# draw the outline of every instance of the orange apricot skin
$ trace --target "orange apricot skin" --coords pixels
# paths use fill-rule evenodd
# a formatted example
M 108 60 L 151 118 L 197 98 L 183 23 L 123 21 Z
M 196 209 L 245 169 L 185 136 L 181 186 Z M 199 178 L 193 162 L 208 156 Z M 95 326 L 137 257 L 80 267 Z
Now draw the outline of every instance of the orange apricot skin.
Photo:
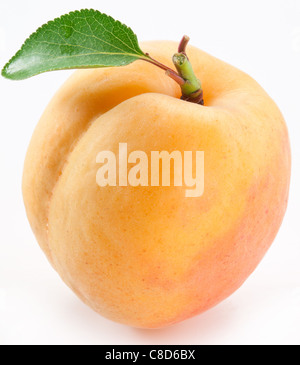
M 28 218 L 37 240 L 53 266 L 68 286 L 88 305 L 103 316 L 120 323 L 143 328 L 160 328 L 179 322 L 208 310 L 236 291 L 255 269 L 276 237 L 285 213 L 288 201 L 291 166 L 291 155 L 288 133 L 284 119 L 275 103 L 251 77 L 231 66 L 193 47 L 188 47 L 188 54 L 196 74 L 202 81 L 205 107 L 180 100 L 180 88 L 160 70 L 149 64 L 140 61 L 125 67 L 76 71 L 57 93 L 49 104 L 35 130 L 25 160 L 23 179 L 23 195 Z M 143 151 L 150 155 L 151 151 L 205 151 L 205 188 L 203 196 L 198 198 L 185 198 L 185 187 L 99 187 L 96 183 L 97 170 L 96 155 L 106 149 L 117 154 L 119 143 L 128 143 L 128 151 Z M 174 42 L 147 42 L 142 49 L 171 68 L 171 58 L 177 47 Z

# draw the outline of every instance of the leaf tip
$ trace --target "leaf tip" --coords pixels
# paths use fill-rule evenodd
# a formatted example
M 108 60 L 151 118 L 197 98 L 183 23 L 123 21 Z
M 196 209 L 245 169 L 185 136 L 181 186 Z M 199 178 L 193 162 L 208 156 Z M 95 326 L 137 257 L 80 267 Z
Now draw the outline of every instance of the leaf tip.
M 7 62 L 3 68 L 2 68 L 1 72 L 1 76 L 3 76 L 5 78 L 10 79 L 9 73 L 8 70 L 9 64 L 11 62 L 8 62 L 8 64 Z

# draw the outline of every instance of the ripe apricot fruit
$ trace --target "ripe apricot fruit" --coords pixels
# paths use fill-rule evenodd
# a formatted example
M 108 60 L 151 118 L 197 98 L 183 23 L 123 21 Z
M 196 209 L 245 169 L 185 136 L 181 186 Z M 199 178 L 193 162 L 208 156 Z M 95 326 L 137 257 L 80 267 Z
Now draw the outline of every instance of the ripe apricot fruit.
M 204 106 L 180 100 L 180 87 L 161 70 L 148 63 L 139 61 L 124 67 L 76 71 L 57 93 L 46 109 L 33 135 L 25 161 L 23 180 L 23 195 L 29 221 L 39 243 L 53 266 L 68 286 L 88 305 L 103 316 L 124 324 L 145 328 L 157 328 L 170 325 L 196 315 L 214 306 L 238 289 L 260 262 L 277 234 L 286 210 L 289 188 L 291 164 L 289 137 L 284 119 L 277 106 L 260 86 L 245 73 L 193 47 L 189 47 L 188 55 L 195 72 L 201 79 L 204 95 Z M 150 155 L 151 151 L 205 151 L 205 188 L 202 197 L 190 198 L 185 197 L 185 187 L 119 186 L 99 187 L 96 182 L 97 169 L 96 156 L 101 151 L 111 151 L 118 155 L 119 143 L 127 143 L 129 151 L 143 151 Z M 164 64 L 172 67 L 171 57 L 177 50 L 176 42 L 145 42 L 142 48 Z

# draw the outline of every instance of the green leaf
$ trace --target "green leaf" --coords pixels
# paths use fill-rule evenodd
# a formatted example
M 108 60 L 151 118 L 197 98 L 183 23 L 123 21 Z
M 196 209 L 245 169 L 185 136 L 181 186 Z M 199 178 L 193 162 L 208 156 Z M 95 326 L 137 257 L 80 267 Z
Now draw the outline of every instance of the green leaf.
M 7 78 L 15 80 L 25 79 L 38 74 L 49 71 L 67 69 L 123 66 L 131 63 L 138 59 L 147 59 L 147 55 L 145 55 L 139 47 L 137 37 L 130 28 L 115 20 L 111 17 L 94 10 L 83 9 L 85 10 L 75 11 L 49 22 L 41 27 L 27 39 L 21 48 L 16 54 L 5 66 L 2 71 L 2 75 Z

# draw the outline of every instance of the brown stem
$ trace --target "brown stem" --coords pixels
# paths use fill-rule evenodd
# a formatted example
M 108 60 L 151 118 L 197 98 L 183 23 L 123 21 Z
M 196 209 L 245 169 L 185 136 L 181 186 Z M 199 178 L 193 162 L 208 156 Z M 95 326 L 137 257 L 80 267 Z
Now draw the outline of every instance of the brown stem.
M 144 58 L 142 59 L 152 64 L 157 66 L 167 72 L 165 73 L 180 85 L 180 86 L 184 84 L 185 82 L 185 80 L 178 74 L 173 70 L 167 66 L 154 59 L 147 53 L 146 54 L 147 58 Z
M 152 58 L 149 54 L 150 53 L 146 53 L 147 58 L 144 58 L 142 59 L 157 66 L 162 69 L 166 71 L 169 70 L 173 71 L 174 72 L 173 70 L 168 67 L 164 65 L 158 61 Z
M 167 70 L 166 73 L 166 75 L 173 79 L 176 82 L 181 86 L 184 85 L 185 82 L 183 78 L 181 77 L 175 72 L 171 70 Z
M 186 55 L 186 48 L 188 43 L 190 39 L 187 35 L 184 35 L 179 45 L 178 49 L 178 53 L 182 53 Z
M 181 99 L 187 101 L 202 105 L 204 105 L 203 94 L 203 92 L 204 91 L 200 90 L 196 92 L 187 96 L 182 95 Z

